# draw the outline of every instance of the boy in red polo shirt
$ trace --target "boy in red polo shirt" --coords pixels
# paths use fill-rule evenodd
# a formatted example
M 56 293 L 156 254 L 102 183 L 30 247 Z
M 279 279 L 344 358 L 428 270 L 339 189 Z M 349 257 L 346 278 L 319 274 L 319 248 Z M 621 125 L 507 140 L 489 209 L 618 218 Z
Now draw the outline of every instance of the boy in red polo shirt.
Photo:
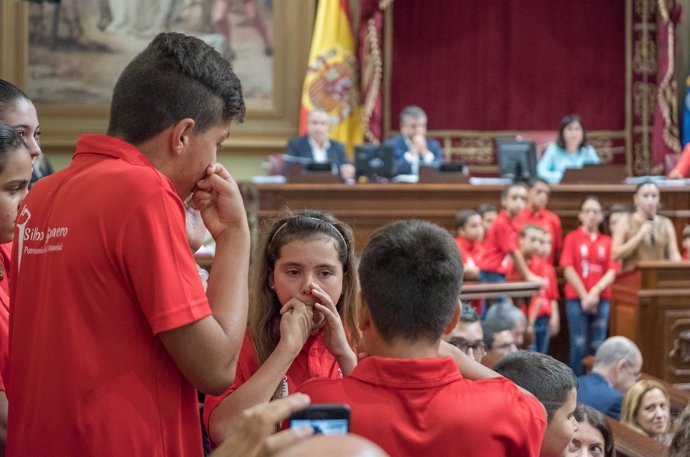
M 239 188 L 225 168 L 216 162 L 218 147 L 229 137 L 231 120 L 241 121 L 245 111 L 241 86 L 229 63 L 200 39 L 178 33 L 161 33 L 129 63 L 118 79 L 113 92 L 108 135 L 81 135 L 70 166 L 43 179 L 33 188 L 20 207 L 12 263 L 9 379 L 7 383 L 9 403 L 7 456 L 203 456 L 197 390 L 221 394 L 233 380 L 247 316 L 250 235 Z M 184 201 L 192 201 L 217 244 L 207 295 L 202 285 L 186 235 Z
M 577 376 L 583 374 L 582 359 L 589 354 L 593 355 L 606 338 L 610 306 L 609 299 L 611 295 L 609 287 L 614 281 L 618 265 L 611 256 L 611 237 L 601 233 L 598 228 L 603 219 L 603 208 L 597 196 L 587 196 L 582 203 L 579 218 L 582 225 L 566 236 L 559 264 L 564 268 L 566 305 L 566 312 L 570 337 L 570 366 Z
M 511 271 L 511 261 L 524 280 L 539 282 L 540 278 L 530 272 L 519 247 L 519 229 L 516 224 L 516 218 L 525 206 L 528 191 L 523 183 L 513 183 L 503 188 L 501 195 L 501 204 L 503 208 L 494 221 L 487 235 L 484 245 L 484 249 L 477 260 L 480 271 L 480 282 L 504 281 L 507 273 Z
M 534 225 L 526 225 L 520 231 L 520 249 L 531 272 L 539 277 L 543 284 L 538 293 L 533 295 L 527 308 L 523 310 L 527 317 L 527 331 L 534 334 L 535 339 L 531 347 L 538 352 L 547 353 L 550 337 L 558 333 L 560 325 L 557 302 L 559 296 L 558 291 L 555 270 L 543 257 L 548 253 L 548 233 L 543 227 Z M 509 279 L 520 280 L 519 272 L 513 270 L 509 275 Z
M 458 295 L 462 277 L 462 263 L 452 237 L 446 230 L 429 222 L 410 220 L 389 224 L 376 232 L 363 251 L 359 266 L 359 276 L 361 282 L 359 324 L 368 354 L 346 378 L 334 380 L 309 380 L 299 390 L 308 394 L 314 403 L 347 403 L 351 409 L 351 432 L 372 440 L 392 456 L 456 456 L 461 442 L 463 455 L 538 456 L 546 422 L 545 411 L 534 397 L 520 391 L 507 378 L 496 378 L 472 381 L 462 377 L 452 357 L 438 357 L 442 334 L 451 332 L 458 319 Z
M 552 241 L 552 246 L 546 259 L 549 263 L 553 265 L 557 253 L 561 250 L 562 244 L 562 228 L 560 218 L 554 213 L 546 209 L 549 200 L 551 189 L 548 183 L 539 177 L 530 182 L 530 186 L 527 198 L 527 205 L 518 215 L 516 219 L 515 224 L 519 229 L 528 224 L 536 225 L 544 227 L 551 235 Z
M 531 351 L 517 351 L 507 355 L 496 363 L 495 370 L 528 391 L 533 393 L 546 408 L 548 423 L 541 447 L 540 457 L 564 457 L 565 452 L 578 428 L 578 422 L 574 419 L 573 414 L 577 405 L 577 395 L 578 381 L 573 372 L 564 364 L 547 355 Z
M 477 209 L 478 214 L 480 215 L 484 232 L 483 236 L 482 241 L 484 241 L 489 230 L 498 214 L 498 210 L 495 205 L 489 204 L 481 204 Z
M 484 230 L 480 214 L 473 210 L 463 210 L 456 215 L 455 222 L 455 226 L 456 234 L 455 241 L 460 251 L 462 258 L 464 270 L 463 278 L 467 279 L 478 279 L 479 275 L 479 269 L 476 263 L 476 259 L 480 253 L 484 236 Z
M 550 338 L 556 336 L 560 331 L 560 315 L 558 303 L 559 294 L 555 268 L 546 259 L 552 251 L 551 233 L 542 227 L 531 226 L 541 228 L 541 245 L 537 252 L 528 263 L 529 269 L 539 276 L 545 279 L 545 285 L 541 288 L 539 293 L 532 297 L 528 313 L 528 325 L 533 325 L 535 335 L 534 348 L 537 352 L 548 353 Z

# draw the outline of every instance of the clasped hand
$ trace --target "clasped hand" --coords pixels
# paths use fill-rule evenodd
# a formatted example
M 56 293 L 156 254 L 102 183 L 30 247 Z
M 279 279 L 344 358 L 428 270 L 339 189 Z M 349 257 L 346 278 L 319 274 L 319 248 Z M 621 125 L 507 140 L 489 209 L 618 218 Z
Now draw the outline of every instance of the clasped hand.
M 241 194 L 235 181 L 223 165 L 214 162 L 206 169 L 206 176 L 199 180 L 195 186 L 192 199 L 194 205 L 200 212 L 205 226 L 216 241 L 224 232 L 240 227 L 247 228 L 246 214 Z

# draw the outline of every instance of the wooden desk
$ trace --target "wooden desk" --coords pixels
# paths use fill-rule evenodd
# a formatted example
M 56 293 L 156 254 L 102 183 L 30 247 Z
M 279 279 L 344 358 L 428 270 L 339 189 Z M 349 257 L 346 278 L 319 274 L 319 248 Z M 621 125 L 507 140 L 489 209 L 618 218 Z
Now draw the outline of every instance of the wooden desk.
M 360 251 L 375 229 L 393 220 L 416 218 L 428 220 L 452 230 L 456 213 L 463 209 L 476 209 L 479 204 L 488 203 L 500 206 L 501 185 L 479 186 L 468 184 L 357 184 L 353 185 L 337 184 L 262 184 L 240 183 L 251 225 L 259 224 L 267 218 L 275 217 L 287 208 L 294 210 L 313 208 L 333 213 L 336 217 L 349 223 L 355 228 L 357 247 Z M 635 187 L 631 185 L 590 185 L 566 184 L 552 187 L 549 208 L 561 217 L 564 235 L 578 226 L 579 207 L 584 197 L 591 194 L 598 195 L 605 207 L 618 203 L 631 204 Z M 690 187 L 663 187 L 661 191 L 662 214 L 671 218 L 680 237 L 684 223 L 690 222 Z
M 643 367 L 645 372 L 684 389 L 690 388 L 690 262 L 650 261 L 639 262 L 636 269 L 619 275 L 612 287 L 610 326 L 610 334 L 626 336 L 634 341 L 640 349 L 644 360 Z

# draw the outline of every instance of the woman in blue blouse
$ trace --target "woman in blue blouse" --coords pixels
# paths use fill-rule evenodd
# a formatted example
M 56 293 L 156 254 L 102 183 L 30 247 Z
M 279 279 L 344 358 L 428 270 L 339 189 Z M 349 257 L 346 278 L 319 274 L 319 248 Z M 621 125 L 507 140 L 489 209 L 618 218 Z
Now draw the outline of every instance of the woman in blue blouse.
M 560 125 L 556 144 L 549 144 L 537 165 L 537 174 L 552 184 L 558 184 L 561 180 L 566 169 L 571 168 L 581 168 L 585 164 L 599 164 L 601 161 L 593 147 L 587 144 L 585 133 L 580 117 L 576 115 L 568 115 L 563 118 Z

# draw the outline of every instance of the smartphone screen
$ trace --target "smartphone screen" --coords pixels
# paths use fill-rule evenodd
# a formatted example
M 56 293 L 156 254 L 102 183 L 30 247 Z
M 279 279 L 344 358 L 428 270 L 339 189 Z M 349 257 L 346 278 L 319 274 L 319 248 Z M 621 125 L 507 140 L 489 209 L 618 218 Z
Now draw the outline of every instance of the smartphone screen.
M 289 427 L 295 427 L 305 425 L 311 426 L 314 430 L 315 434 L 332 435 L 346 435 L 349 430 L 349 425 L 350 411 L 348 405 L 340 404 L 318 404 L 311 405 L 303 410 L 293 414 L 289 420 Z

